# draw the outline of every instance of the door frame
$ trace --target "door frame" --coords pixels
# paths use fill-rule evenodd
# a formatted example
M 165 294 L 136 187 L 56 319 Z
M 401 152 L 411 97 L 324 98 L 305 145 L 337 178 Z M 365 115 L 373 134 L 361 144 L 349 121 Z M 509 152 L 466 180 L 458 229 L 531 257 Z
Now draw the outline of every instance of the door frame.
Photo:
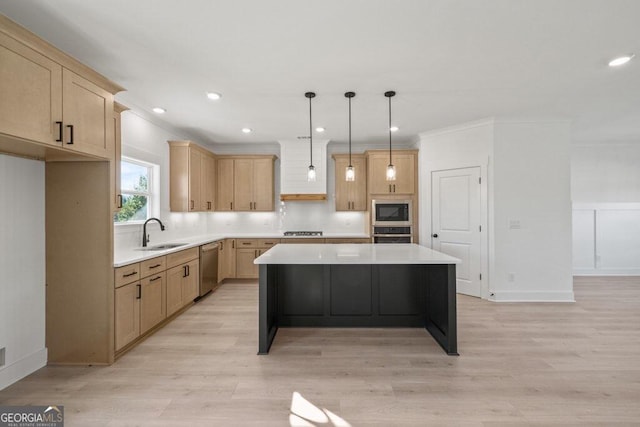
M 480 296 L 481 299 L 492 299 L 493 295 L 491 283 L 491 278 L 489 266 L 490 246 L 489 211 L 489 199 L 488 158 L 486 164 L 471 164 L 457 165 L 454 167 L 446 167 L 430 170 L 425 173 L 426 186 L 429 196 L 426 200 L 428 200 L 429 206 L 423 206 L 423 212 L 428 213 L 428 221 L 425 221 L 428 229 L 424 242 L 429 242 L 429 247 L 433 249 L 433 211 L 433 193 L 432 189 L 433 181 L 433 173 L 440 172 L 458 170 L 478 167 L 480 170 L 480 223 L 482 230 L 480 233 L 480 268 L 482 277 L 481 281 Z

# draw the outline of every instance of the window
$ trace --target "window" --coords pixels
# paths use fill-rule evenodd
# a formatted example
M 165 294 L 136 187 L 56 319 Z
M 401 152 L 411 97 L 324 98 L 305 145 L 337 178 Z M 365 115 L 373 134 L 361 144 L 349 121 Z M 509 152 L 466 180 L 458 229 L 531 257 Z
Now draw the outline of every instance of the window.
M 131 223 L 144 221 L 151 216 L 150 211 L 152 205 L 153 165 L 137 160 L 123 157 L 121 161 L 121 181 L 122 207 L 119 212 L 115 214 L 114 221 L 117 223 Z

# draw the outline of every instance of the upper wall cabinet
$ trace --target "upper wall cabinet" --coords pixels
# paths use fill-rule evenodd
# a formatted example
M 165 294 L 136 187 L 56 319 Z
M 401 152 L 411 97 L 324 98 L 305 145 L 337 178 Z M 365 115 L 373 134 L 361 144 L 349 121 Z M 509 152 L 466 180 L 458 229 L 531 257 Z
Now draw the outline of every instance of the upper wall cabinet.
M 392 153 L 392 161 L 396 170 L 396 181 L 386 181 L 386 170 L 389 163 L 389 152 L 385 150 L 376 151 L 367 151 L 368 163 L 368 177 L 369 193 L 378 195 L 391 194 L 402 194 L 411 195 L 415 194 L 417 186 L 417 150 L 394 150 Z
M 113 160 L 111 163 L 111 181 L 112 185 L 111 192 L 113 203 L 113 208 L 114 212 L 119 211 L 122 207 L 121 180 L 121 113 L 129 109 L 125 106 L 115 102 L 114 105 L 113 121 L 114 149 L 114 155 Z
M 335 207 L 336 211 L 367 211 L 367 176 L 366 159 L 363 154 L 351 155 L 351 163 L 354 169 L 355 175 L 354 181 L 346 181 L 345 176 L 345 171 L 349 163 L 349 154 L 334 154 L 333 157 L 335 161 Z
M 170 147 L 170 210 L 174 212 L 191 212 L 212 211 L 214 207 L 215 169 L 215 159 L 213 154 L 190 141 L 169 141 Z
M 0 94 L 0 134 L 21 140 L 26 140 L 67 151 L 111 160 L 114 155 L 113 114 L 114 94 L 122 89 L 6 18 L 0 14 Z M 21 145 L 15 139 L 10 145 L 5 144 L 4 150 L 18 154 L 38 156 L 36 150 L 21 149 Z
M 218 156 L 217 161 L 217 174 L 216 211 L 274 211 L 274 166 L 275 156 Z

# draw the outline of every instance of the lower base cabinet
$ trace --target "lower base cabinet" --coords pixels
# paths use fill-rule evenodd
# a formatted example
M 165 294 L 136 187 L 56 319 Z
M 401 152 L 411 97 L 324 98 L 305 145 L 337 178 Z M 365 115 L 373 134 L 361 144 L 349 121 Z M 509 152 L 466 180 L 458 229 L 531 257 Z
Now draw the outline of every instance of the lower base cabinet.
M 192 248 L 164 256 L 121 267 L 115 269 L 115 351 L 118 352 L 165 320 L 169 316 L 175 313 L 189 304 L 198 296 L 199 286 L 199 248 Z
M 190 303 L 198 296 L 199 278 L 199 261 L 196 259 L 184 264 L 173 267 L 167 270 L 166 304 L 168 317 Z
M 141 288 L 140 283 L 132 283 L 115 289 L 115 342 L 116 352 L 134 340 L 140 335 L 140 299 L 139 295 Z

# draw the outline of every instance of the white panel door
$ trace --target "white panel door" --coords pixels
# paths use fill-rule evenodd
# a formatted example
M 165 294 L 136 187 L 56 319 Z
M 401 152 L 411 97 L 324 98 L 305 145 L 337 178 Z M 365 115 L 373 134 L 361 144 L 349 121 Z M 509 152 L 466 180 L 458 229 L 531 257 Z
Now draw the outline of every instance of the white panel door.
M 432 248 L 460 259 L 463 263 L 456 265 L 457 287 L 457 292 L 477 297 L 481 296 L 481 242 L 480 233 L 481 217 L 480 166 L 471 168 L 437 171 L 432 172 Z

